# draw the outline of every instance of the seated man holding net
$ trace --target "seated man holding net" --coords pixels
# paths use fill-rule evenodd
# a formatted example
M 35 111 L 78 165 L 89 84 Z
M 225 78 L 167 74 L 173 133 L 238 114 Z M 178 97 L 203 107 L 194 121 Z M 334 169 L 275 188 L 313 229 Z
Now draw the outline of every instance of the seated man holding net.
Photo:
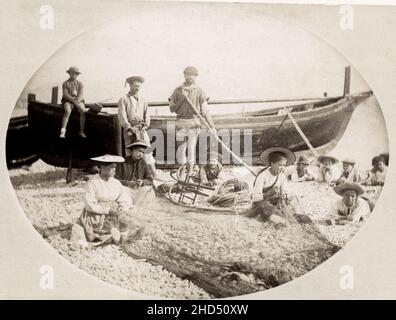
M 273 147 L 264 151 L 260 156 L 260 158 L 265 167 L 257 175 L 253 185 L 252 198 L 253 205 L 249 210 L 244 213 L 246 217 L 259 218 L 264 221 L 270 221 L 276 224 L 286 225 L 293 216 L 299 222 L 306 223 L 311 222 L 310 217 L 296 212 L 302 211 L 297 206 L 297 202 L 287 195 L 285 188 L 288 182 L 284 172 L 285 167 L 293 164 L 296 159 L 295 154 L 287 148 L 279 147 Z

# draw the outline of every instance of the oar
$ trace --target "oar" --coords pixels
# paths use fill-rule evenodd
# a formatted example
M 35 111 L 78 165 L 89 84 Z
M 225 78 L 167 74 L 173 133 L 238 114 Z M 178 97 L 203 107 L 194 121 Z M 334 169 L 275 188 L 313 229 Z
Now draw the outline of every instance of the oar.
M 208 129 L 209 131 L 212 135 L 224 148 L 227 152 L 228 152 L 236 159 L 251 173 L 255 176 L 256 176 L 256 174 L 254 170 L 248 165 L 238 156 L 219 138 L 214 128 L 212 128 L 209 124 L 198 111 L 194 106 L 189 98 L 186 95 L 186 99 L 190 106 L 203 123 Z

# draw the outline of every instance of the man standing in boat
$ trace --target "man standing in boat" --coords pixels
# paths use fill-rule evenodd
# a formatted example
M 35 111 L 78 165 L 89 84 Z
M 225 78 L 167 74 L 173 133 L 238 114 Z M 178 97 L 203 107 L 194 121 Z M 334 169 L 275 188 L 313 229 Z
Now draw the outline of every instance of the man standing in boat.
M 60 134 L 60 138 L 65 138 L 66 132 L 66 128 L 73 108 L 77 108 L 80 114 L 80 130 L 79 135 L 84 138 L 87 138 L 84 131 L 85 123 L 85 114 L 86 110 L 84 102 L 83 89 L 83 84 L 76 79 L 81 73 L 77 67 L 73 66 L 66 71 L 69 75 L 69 79 L 64 82 L 62 86 L 63 94 L 61 102 L 65 110 L 62 120 L 62 126 Z
M 198 75 L 198 69 L 192 66 L 187 66 L 184 71 L 184 76 L 185 80 L 183 84 L 176 88 L 169 99 L 169 105 L 171 113 L 176 113 L 177 117 L 176 123 L 177 137 L 177 141 L 183 137 L 185 140 L 178 151 L 179 157 L 178 162 L 182 165 L 180 174 L 181 178 L 184 174 L 191 175 L 193 171 L 196 157 L 196 147 L 198 140 L 200 125 L 200 121 L 198 113 L 206 120 L 210 127 L 214 129 L 214 125 L 208 110 L 207 97 L 202 88 L 195 85 L 195 80 Z
M 125 80 L 129 84 L 130 88 L 129 92 L 119 100 L 118 107 L 118 117 L 120 124 L 124 130 L 124 135 L 125 147 L 136 141 L 144 141 L 150 147 L 150 140 L 147 131 L 150 124 L 150 117 L 147 111 L 147 104 L 143 98 L 141 97 L 139 93 L 141 86 L 144 82 L 144 78 L 140 76 L 131 76 Z M 151 171 L 153 177 L 157 177 L 154 158 L 152 153 L 144 154 L 144 159 Z M 126 148 L 125 153 L 127 157 L 131 155 L 131 150 Z

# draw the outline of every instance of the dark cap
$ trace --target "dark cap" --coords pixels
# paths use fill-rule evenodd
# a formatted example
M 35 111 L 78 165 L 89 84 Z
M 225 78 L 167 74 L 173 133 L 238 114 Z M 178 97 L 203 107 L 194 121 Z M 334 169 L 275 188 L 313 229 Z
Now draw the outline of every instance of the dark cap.
M 130 83 L 128 84 L 135 82 L 139 82 L 144 83 L 145 79 L 143 77 L 139 76 L 130 76 L 132 77 L 128 77 L 125 82 L 125 86 L 127 82 L 128 83 Z

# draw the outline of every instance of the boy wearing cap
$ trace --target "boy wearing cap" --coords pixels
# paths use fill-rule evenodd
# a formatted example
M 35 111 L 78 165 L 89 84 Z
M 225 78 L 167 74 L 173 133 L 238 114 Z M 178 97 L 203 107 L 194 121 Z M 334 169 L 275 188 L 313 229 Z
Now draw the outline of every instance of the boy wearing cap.
M 144 154 L 145 155 L 149 146 L 145 141 L 139 140 L 126 146 L 130 151 L 130 155 L 126 157 L 124 164 L 120 164 L 117 168 L 116 176 L 121 182 L 125 186 L 127 186 L 133 189 L 136 189 L 142 186 L 151 186 L 153 183 L 153 176 L 151 171 L 144 158 Z
M 325 220 L 329 224 L 344 224 L 352 222 L 356 223 L 362 220 L 367 217 L 370 213 L 370 208 L 368 202 L 360 197 L 363 195 L 364 191 L 361 186 L 357 183 L 351 182 L 346 182 L 333 188 L 335 192 L 343 198 L 336 201 L 333 206 L 329 215 Z
M 182 138 L 188 138 L 180 147 L 178 161 L 182 166 L 187 165 L 187 174 L 190 175 L 193 170 L 196 157 L 195 152 L 199 134 L 200 122 L 199 118 L 193 108 L 205 119 L 211 128 L 215 128 L 208 110 L 207 97 L 202 88 L 195 85 L 195 80 L 198 75 L 198 71 L 194 66 L 190 66 L 184 69 L 184 76 L 185 80 L 183 84 L 175 89 L 169 99 L 169 105 L 171 113 L 176 113 L 177 117 L 176 123 L 177 135 L 178 140 Z
M 312 181 L 316 179 L 312 171 L 309 167 L 309 161 L 307 157 L 303 155 L 301 155 L 298 159 L 296 166 L 294 170 L 291 174 L 290 177 L 291 181 L 296 182 Z
M 133 76 L 126 79 L 126 83 L 128 83 L 130 87 L 129 92 L 118 101 L 118 118 L 120 124 L 124 130 L 124 135 L 125 147 L 136 141 L 143 141 L 150 147 L 150 140 L 147 131 L 150 124 L 150 117 L 147 111 L 147 104 L 143 98 L 139 94 L 141 86 L 144 82 L 144 78 L 139 76 Z M 155 160 L 151 152 L 144 155 L 145 161 L 151 171 L 153 176 L 156 176 Z M 126 147 L 125 150 L 126 157 L 131 156 L 131 150 Z
M 71 113 L 74 107 L 76 107 L 80 114 L 80 128 L 79 135 L 84 138 L 87 138 L 84 131 L 85 123 L 85 116 L 86 108 L 85 110 L 83 91 L 83 86 L 82 82 L 78 81 L 76 77 L 81 74 L 78 68 L 73 66 L 66 71 L 69 75 L 69 79 L 64 82 L 62 86 L 63 95 L 61 101 L 63 106 L 65 110 L 62 120 L 62 126 L 60 134 L 60 138 L 65 138 L 66 133 L 66 129 Z
M 337 185 L 345 182 L 349 182 L 364 183 L 370 176 L 369 174 L 365 175 L 356 168 L 355 164 L 355 160 L 349 158 L 342 160 L 343 168 L 343 172 L 342 172 L 340 177 L 339 178 L 336 182 Z

